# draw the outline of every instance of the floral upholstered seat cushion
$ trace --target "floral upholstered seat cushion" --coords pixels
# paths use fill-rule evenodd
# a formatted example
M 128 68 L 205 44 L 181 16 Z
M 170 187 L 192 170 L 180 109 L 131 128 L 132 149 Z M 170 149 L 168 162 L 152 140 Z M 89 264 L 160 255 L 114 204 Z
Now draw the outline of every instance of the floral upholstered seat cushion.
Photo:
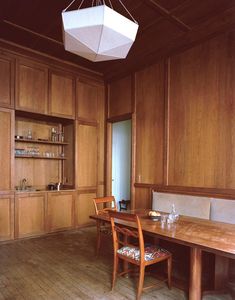
M 163 257 L 169 255 L 170 253 L 166 250 L 162 248 L 154 246 L 150 245 L 152 246 L 146 246 L 145 249 L 145 253 L 144 258 L 145 256 L 145 261 L 149 261 L 154 259 Z M 140 251 L 138 247 L 133 247 L 125 246 L 117 250 L 117 253 L 135 260 L 140 260 Z

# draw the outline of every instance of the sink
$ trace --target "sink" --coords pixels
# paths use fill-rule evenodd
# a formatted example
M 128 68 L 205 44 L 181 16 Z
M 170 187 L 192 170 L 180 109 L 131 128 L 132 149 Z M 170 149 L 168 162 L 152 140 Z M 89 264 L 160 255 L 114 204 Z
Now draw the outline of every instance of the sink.
M 31 186 L 27 186 L 23 187 L 19 186 L 17 186 L 15 187 L 16 191 L 24 192 L 31 191 L 36 191 L 36 189 Z

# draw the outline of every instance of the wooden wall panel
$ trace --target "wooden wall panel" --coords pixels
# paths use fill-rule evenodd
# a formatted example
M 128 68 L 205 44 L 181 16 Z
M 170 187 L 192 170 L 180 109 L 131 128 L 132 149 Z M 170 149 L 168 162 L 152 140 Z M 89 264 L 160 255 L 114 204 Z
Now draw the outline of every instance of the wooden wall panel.
M 163 183 L 163 173 L 164 151 L 164 88 L 165 77 L 164 68 L 164 64 L 163 62 L 136 73 L 136 182 L 142 183 L 161 184 Z
M 76 107 L 77 112 L 76 115 L 78 119 L 91 121 L 96 122 L 98 122 L 99 116 L 99 107 L 100 93 L 100 89 L 102 89 L 102 87 L 96 84 L 89 81 L 79 80 L 77 80 L 77 97 L 76 95 L 77 101 L 77 109 Z
M 151 193 L 151 189 L 149 188 L 141 188 L 137 187 L 139 188 L 135 188 L 135 196 L 134 205 L 134 209 L 144 208 L 146 209 L 150 209 L 151 207 L 152 202 Z
M 48 202 L 47 211 L 47 228 L 49 232 L 71 228 L 74 226 L 74 210 L 75 194 L 72 192 L 67 191 L 69 192 L 52 192 L 48 193 L 48 197 L 47 204 Z
M 109 108 L 108 115 L 109 118 L 115 117 L 127 114 L 133 112 L 132 101 L 132 80 L 131 76 L 129 76 L 113 82 L 109 84 L 109 95 L 108 104 Z
M 11 190 L 13 187 L 13 151 L 14 143 L 13 139 L 14 131 L 14 113 L 13 111 L 8 109 L 0 108 L 0 159 L 1 171 L 0 190 Z
M 14 64 L 14 59 L 2 54 L 0 56 L 0 106 L 4 107 L 13 108 L 14 104 L 14 88 L 15 74 L 14 69 L 15 71 Z
M 169 173 L 168 181 L 169 185 L 231 189 L 235 189 L 235 165 L 234 161 L 235 155 L 234 139 L 235 135 L 235 102 L 234 98 L 235 92 L 235 33 L 222 35 L 206 42 L 178 55 L 171 57 L 170 62 L 169 108 L 169 153 L 168 162 L 169 166 L 168 175 Z
M 97 187 L 97 171 L 98 145 L 97 126 L 87 125 L 78 124 L 77 133 L 77 169 L 76 186 L 80 188 L 88 188 L 93 187 L 91 188 Z
M 45 114 L 48 112 L 48 71 L 47 67 L 33 62 L 34 61 L 22 60 L 17 60 L 17 83 L 16 88 L 17 86 L 16 108 L 20 110 L 28 111 Z
M 14 235 L 14 196 L 12 195 L 4 195 L 0 196 L 0 241 L 6 240 L 13 239 Z
M 77 199 L 76 200 L 75 209 L 76 221 L 75 221 L 77 226 L 82 226 L 94 223 L 89 217 L 91 215 L 95 214 L 94 206 L 93 201 L 92 199 L 96 197 L 96 193 L 88 192 L 86 193 L 78 193 Z
M 71 75 L 63 72 L 51 71 L 50 74 L 50 93 L 49 110 L 51 115 L 62 117 L 71 118 L 75 118 L 75 78 Z
M 40 234 L 44 233 L 45 227 L 45 194 L 24 194 L 16 196 L 15 220 L 15 233 L 16 237 L 20 237 L 31 236 Z

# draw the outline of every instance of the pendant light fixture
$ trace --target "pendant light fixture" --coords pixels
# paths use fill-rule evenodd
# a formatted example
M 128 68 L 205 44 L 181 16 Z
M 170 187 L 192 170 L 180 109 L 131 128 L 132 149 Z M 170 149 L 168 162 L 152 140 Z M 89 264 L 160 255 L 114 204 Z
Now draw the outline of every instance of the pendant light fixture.
M 82 0 L 78 9 L 77 10 L 67 11 L 67 9 L 76 1 L 74 0 L 62 11 L 63 30 L 64 46 L 67 51 L 71 52 L 94 62 L 104 61 L 118 59 L 125 59 L 135 39 L 138 28 L 138 24 L 124 5 L 121 0 L 119 0 L 120 3 L 132 19 L 132 21 L 115 11 L 110 0 L 108 0 L 110 7 L 106 5 L 105 1 L 92 1 L 91 6 L 92 7 L 82 8 L 83 0 Z

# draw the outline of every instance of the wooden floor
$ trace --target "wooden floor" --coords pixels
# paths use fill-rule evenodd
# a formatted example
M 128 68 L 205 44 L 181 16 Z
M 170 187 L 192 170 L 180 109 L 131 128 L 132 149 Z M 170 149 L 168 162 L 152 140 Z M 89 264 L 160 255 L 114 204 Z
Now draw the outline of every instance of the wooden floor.
M 0 246 L 0 299 L 5 299 L 9 300 L 18 299 L 27 299 L 31 300 L 38 299 L 100 299 L 105 300 L 120 299 L 135 299 L 135 287 L 133 279 L 119 278 L 116 285 L 115 291 L 111 292 L 110 287 L 112 268 L 112 255 L 110 247 L 103 247 L 103 252 L 99 259 L 94 258 L 94 251 L 96 236 L 95 228 L 91 227 L 74 232 L 61 233 L 54 235 L 11 243 Z M 188 299 L 184 292 L 174 288 L 169 291 L 165 284 L 159 281 L 160 287 L 143 293 L 142 299 L 177 300 Z M 212 297 L 206 299 L 231 299 L 221 297 L 219 298 Z

